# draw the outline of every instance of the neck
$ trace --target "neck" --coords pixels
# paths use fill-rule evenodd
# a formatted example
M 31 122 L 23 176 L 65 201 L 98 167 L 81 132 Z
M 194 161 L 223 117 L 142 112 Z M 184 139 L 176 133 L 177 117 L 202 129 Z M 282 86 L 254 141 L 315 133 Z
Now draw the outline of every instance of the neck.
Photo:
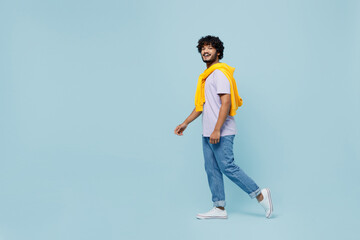
M 207 64 L 207 68 L 208 68 L 217 63 L 219 63 L 219 60 L 217 59 L 214 61 L 209 63 L 205 63 Z

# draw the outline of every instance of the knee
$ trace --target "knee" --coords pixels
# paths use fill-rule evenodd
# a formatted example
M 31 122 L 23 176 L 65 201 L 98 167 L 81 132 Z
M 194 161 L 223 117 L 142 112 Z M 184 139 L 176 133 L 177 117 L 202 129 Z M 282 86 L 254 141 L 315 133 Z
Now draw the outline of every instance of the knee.
M 205 170 L 207 174 L 213 174 L 220 173 L 221 171 L 221 170 L 217 164 L 211 163 L 205 163 Z
M 213 164 L 209 163 L 205 163 L 204 168 L 205 166 L 205 171 L 208 173 L 213 172 L 214 168 Z
M 227 164 L 223 166 L 221 170 L 222 170 L 222 172 L 226 175 L 230 175 L 237 171 L 239 167 L 233 163 L 229 164 Z

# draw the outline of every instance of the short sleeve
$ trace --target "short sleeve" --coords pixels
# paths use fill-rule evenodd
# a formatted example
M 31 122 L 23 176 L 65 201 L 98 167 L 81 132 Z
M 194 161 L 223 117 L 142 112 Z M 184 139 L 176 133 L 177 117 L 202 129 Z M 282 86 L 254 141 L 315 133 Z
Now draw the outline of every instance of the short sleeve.
M 214 72 L 214 77 L 216 88 L 217 95 L 218 94 L 225 93 L 229 94 L 231 93 L 230 88 L 230 83 L 228 79 L 225 75 L 224 73 L 217 69 Z

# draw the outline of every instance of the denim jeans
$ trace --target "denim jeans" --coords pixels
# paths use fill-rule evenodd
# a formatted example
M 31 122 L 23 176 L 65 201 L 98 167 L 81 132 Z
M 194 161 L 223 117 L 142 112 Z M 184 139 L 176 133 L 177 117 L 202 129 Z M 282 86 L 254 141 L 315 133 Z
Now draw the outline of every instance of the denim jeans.
M 208 182 L 212 195 L 213 206 L 217 207 L 219 206 L 223 207 L 226 205 L 225 198 L 223 178 L 223 174 L 224 174 L 250 196 L 250 198 L 254 198 L 259 195 L 261 191 L 257 184 L 247 175 L 244 172 L 241 168 L 234 163 L 233 146 L 233 142 L 235 135 L 230 135 L 226 136 L 221 136 L 219 143 L 215 144 L 210 144 L 210 137 L 202 137 L 204 159 L 205 161 L 205 169 L 208 178 Z

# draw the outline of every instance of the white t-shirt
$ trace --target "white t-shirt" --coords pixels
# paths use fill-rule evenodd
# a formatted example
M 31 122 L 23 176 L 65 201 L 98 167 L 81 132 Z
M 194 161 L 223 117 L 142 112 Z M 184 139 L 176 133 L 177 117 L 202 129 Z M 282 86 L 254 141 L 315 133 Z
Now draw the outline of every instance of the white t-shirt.
M 226 93 L 230 94 L 230 83 L 225 74 L 218 69 L 215 69 L 207 78 L 205 84 L 205 102 L 203 108 L 202 116 L 203 134 L 204 137 L 209 137 L 214 130 L 215 126 L 217 122 L 221 105 L 220 96 L 217 94 Z M 220 136 L 232 135 L 236 135 L 236 125 L 235 120 L 233 116 L 228 115 L 223 125 L 220 130 Z

